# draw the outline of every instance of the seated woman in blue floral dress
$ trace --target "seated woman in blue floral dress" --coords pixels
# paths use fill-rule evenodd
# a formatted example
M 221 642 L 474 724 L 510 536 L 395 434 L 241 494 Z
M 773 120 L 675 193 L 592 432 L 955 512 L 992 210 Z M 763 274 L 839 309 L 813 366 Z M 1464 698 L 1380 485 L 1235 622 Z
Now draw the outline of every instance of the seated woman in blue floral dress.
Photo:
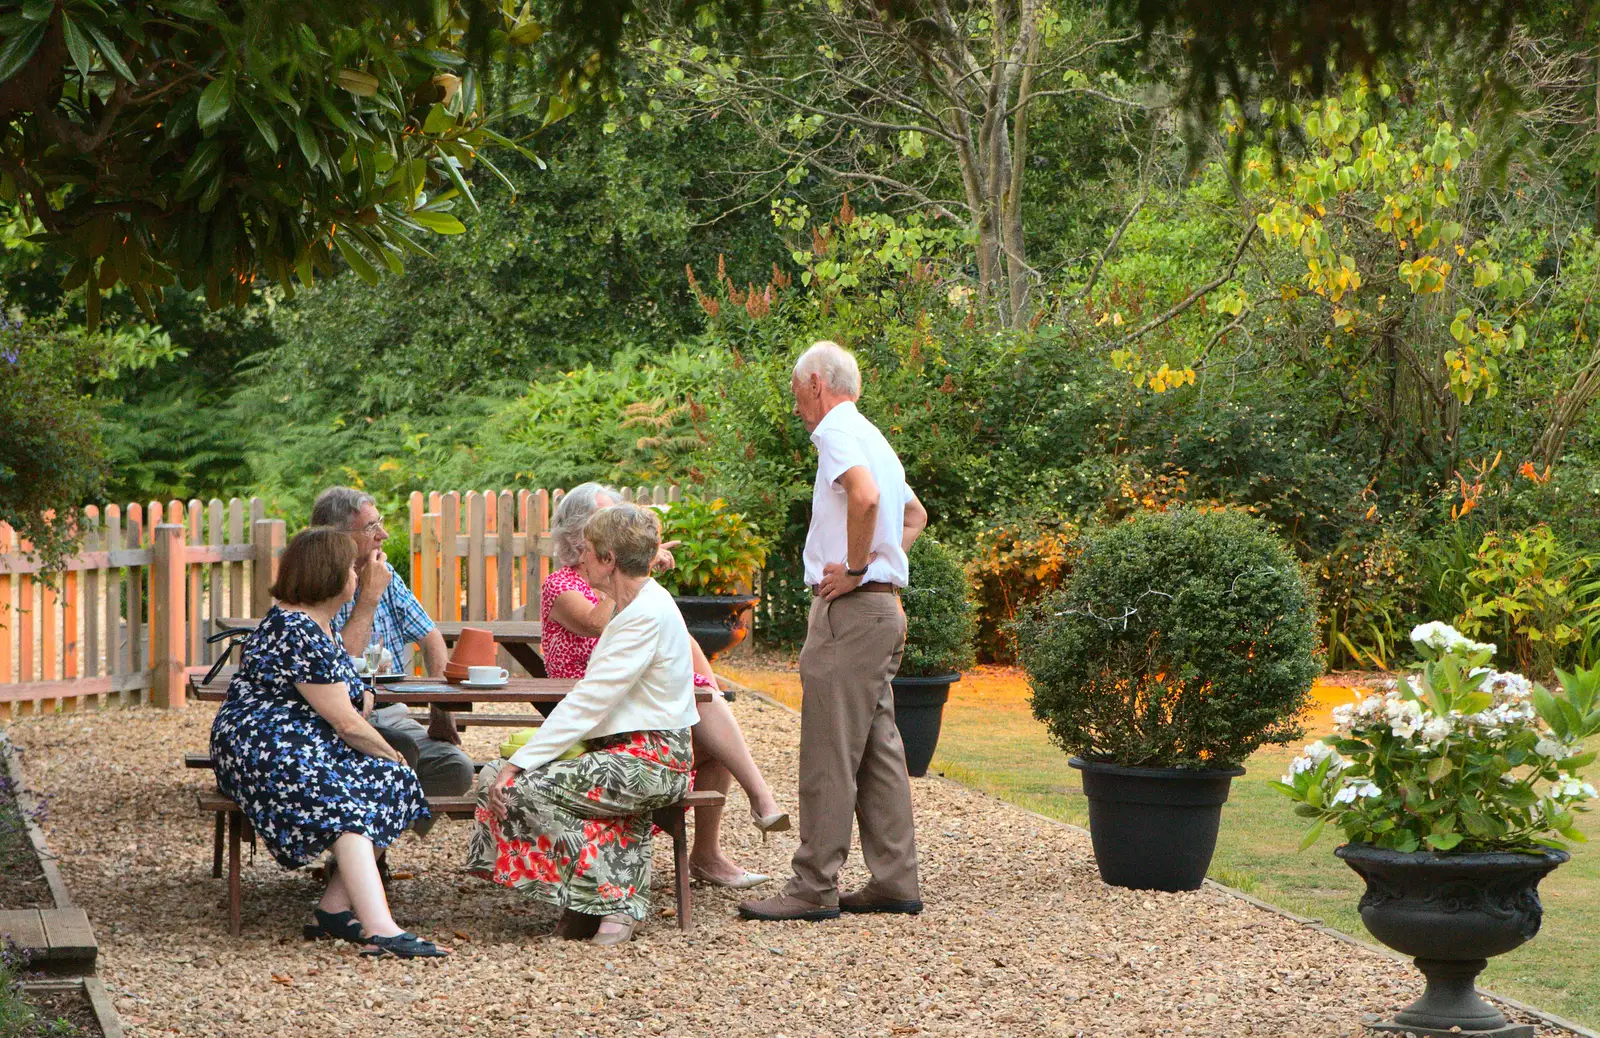
M 400 929 L 392 917 L 379 876 L 375 848 L 387 847 L 417 820 L 429 814 L 417 774 L 367 721 L 372 699 L 340 640 L 330 633 L 329 620 L 356 592 L 355 547 L 348 534 L 329 528 L 312 528 L 299 533 L 285 548 L 271 593 L 277 602 L 244 645 L 242 662 L 213 724 L 210 750 L 220 791 L 238 803 L 277 861 L 290 870 L 312 862 L 331 846 L 337 865 L 306 934 L 341 938 L 363 945 L 363 954 L 408 957 L 439 957 L 449 952 Z

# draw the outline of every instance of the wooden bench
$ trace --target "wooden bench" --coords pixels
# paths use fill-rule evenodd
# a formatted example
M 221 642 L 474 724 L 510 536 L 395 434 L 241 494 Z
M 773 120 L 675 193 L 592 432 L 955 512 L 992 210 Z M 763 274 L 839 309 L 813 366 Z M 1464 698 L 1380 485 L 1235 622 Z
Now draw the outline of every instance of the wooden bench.
M 227 833 L 227 873 L 229 934 L 234 937 L 240 936 L 242 929 L 242 842 L 249 830 L 249 822 L 235 803 L 217 791 L 197 794 L 199 811 L 214 814 L 213 876 L 221 879 L 225 821 Z M 692 791 L 680 803 L 652 812 L 652 821 L 670 836 L 673 846 L 674 888 L 679 928 L 687 931 L 692 925 L 692 906 L 686 814 L 689 809 L 723 805 L 725 794 L 713 791 Z M 473 796 L 427 797 L 428 808 L 435 816 L 471 820 L 475 813 L 477 800 Z M 185 754 L 185 768 L 208 769 L 213 765 L 207 754 Z

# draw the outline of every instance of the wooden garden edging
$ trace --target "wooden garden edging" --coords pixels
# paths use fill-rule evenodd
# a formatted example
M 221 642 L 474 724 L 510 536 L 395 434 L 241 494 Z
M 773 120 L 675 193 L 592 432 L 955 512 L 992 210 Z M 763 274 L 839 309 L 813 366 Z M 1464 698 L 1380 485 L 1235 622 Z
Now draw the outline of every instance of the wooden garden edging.
M 48 976 L 23 982 L 25 990 L 80 990 L 89 1001 L 105 1038 L 122 1038 L 123 1034 L 116 1011 L 95 971 L 98 947 L 85 912 L 74 905 L 41 830 L 34 819 L 37 805 L 24 784 L 22 772 L 11 742 L 0 732 L 0 774 L 9 780 L 32 847 L 56 907 L 52 909 L 0 910 L 0 932 L 26 954 L 29 967 L 46 971 Z
M 288 531 L 284 520 L 266 518 L 262 499 L 235 499 L 85 507 L 82 514 L 83 545 L 55 584 L 39 579 L 40 566 L 9 526 L 0 522 L 0 720 L 22 713 L 40 714 L 115 703 L 183 707 L 185 667 L 209 665 L 220 648 L 204 641 L 224 618 L 260 618 L 271 605 L 270 588 Z M 522 490 L 412 493 L 409 502 L 411 585 L 431 617 L 441 621 L 537 620 L 539 593 L 551 569 L 550 515 L 563 491 Z M 663 503 L 679 499 L 677 486 L 623 488 L 624 500 Z

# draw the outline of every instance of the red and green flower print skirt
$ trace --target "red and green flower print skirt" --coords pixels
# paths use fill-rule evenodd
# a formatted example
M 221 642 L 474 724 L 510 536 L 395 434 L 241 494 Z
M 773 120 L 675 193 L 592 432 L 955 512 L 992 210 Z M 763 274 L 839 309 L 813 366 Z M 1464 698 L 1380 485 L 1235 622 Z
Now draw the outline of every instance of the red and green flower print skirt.
M 506 792 L 507 816 L 502 823 L 487 810 L 487 795 L 505 761 L 492 762 L 483 768 L 477 784 L 477 809 L 469 843 L 467 872 L 525 892 L 551 905 L 593 915 L 624 913 L 641 920 L 647 915 L 651 864 L 652 812 L 682 800 L 689 790 L 692 755 L 690 730 L 627 732 L 590 740 L 588 751 L 572 759 L 554 761 L 522 773 Z

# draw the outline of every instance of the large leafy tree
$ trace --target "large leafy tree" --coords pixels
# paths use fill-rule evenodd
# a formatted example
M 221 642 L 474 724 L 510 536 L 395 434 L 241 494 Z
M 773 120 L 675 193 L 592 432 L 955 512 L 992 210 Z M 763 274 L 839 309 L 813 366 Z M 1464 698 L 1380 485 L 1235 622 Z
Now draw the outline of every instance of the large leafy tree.
M 526 4 L 411 0 L 375 5 L 346 0 L 131 0 L 11 0 L 0 7 L 0 215 L 37 221 L 43 243 L 74 260 L 66 287 L 87 286 L 87 322 L 98 323 L 100 293 L 122 283 L 147 313 L 167 285 L 202 288 L 213 307 L 249 298 L 252 283 L 263 276 L 288 286 L 334 268 L 336 254 L 369 281 L 383 268 L 397 271 L 432 233 L 457 233 L 464 227 L 453 209 L 475 205 L 464 172 L 477 164 L 495 171 L 483 148 L 520 146 L 496 130 L 504 113 L 543 104 L 549 121 L 571 109 L 564 97 L 513 99 L 489 81 L 507 60 L 539 55 L 545 28 Z
M 1100 5 L 1042 0 L 988 0 L 955 6 L 940 0 L 900 0 L 887 8 L 876 0 L 801 0 L 786 7 L 786 20 L 755 49 L 739 34 L 690 32 L 665 21 L 647 48 L 660 77 L 659 98 L 670 107 L 711 119 L 728 112 L 757 132 L 774 159 L 742 174 L 746 192 L 756 199 L 781 192 L 813 173 L 892 208 L 904 207 L 963 226 L 972 240 L 980 309 L 1002 328 L 1025 325 L 1037 309 L 1042 276 L 1028 256 L 1026 176 L 1037 143 L 1035 126 L 1063 101 L 1093 102 L 1111 138 L 1137 123 L 1150 106 L 1107 66 L 1117 47 L 1135 38 L 1133 31 L 1107 26 Z

